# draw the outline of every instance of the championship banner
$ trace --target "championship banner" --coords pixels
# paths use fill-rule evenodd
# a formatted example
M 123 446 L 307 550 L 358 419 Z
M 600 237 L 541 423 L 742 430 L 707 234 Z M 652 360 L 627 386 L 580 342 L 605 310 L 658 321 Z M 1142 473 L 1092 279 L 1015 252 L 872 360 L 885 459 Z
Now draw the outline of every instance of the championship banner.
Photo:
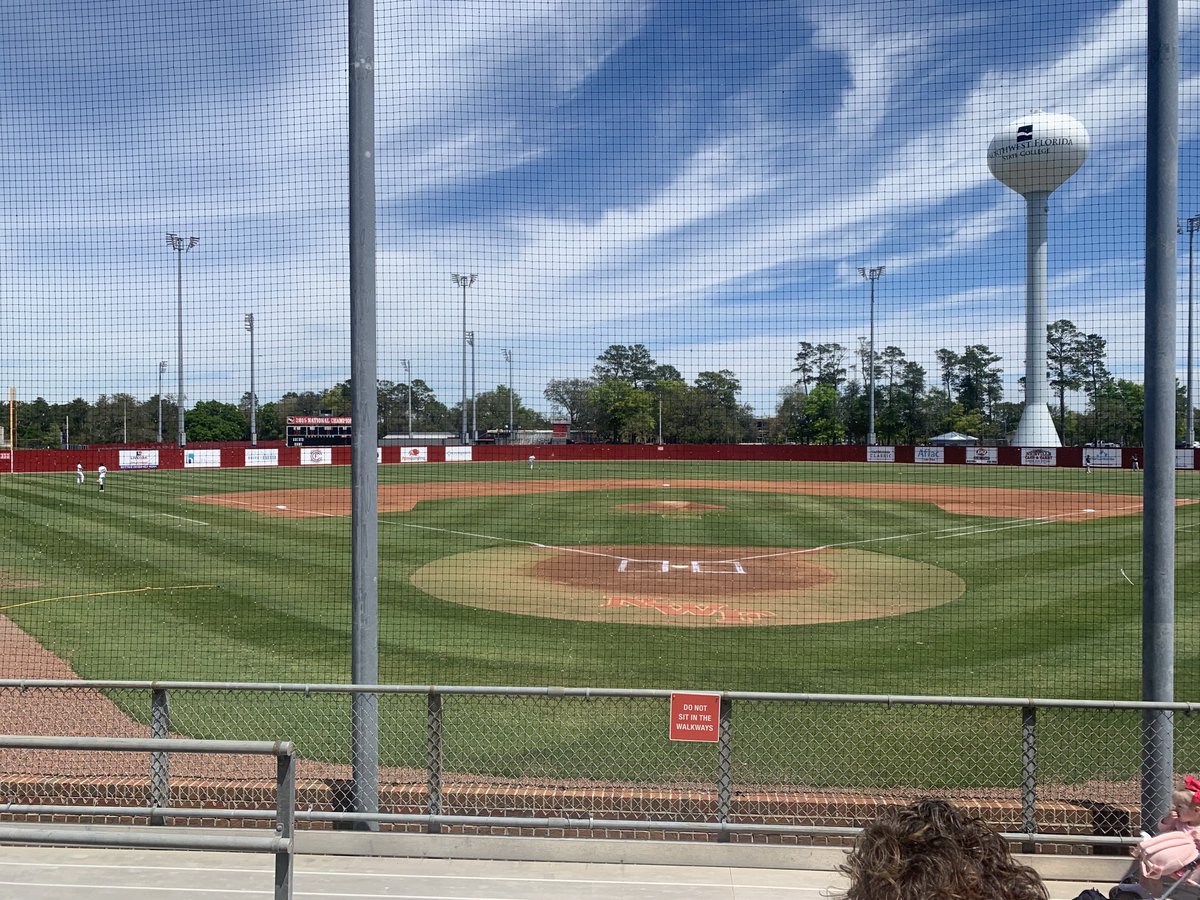
M 944 453 L 944 447 L 916 446 L 914 449 L 914 463 L 925 463 L 942 464 L 945 462 Z
M 119 450 L 119 469 L 154 469 L 159 467 L 159 450 Z
M 891 463 L 895 463 L 895 448 L 892 446 L 867 446 L 866 462 Z
M 1021 465 L 1036 466 L 1048 466 L 1052 467 L 1057 465 L 1057 454 L 1055 448 L 1021 448 Z
M 424 447 L 406 447 L 402 449 L 401 460 L 404 463 L 423 463 L 428 462 L 428 448 Z
M 447 446 L 445 449 L 445 462 L 451 462 L 472 461 L 472 446 Z
M 313 447 L 306 447 L 301 449 L 300 459 L 301 465 L 332 465 L 332 450 L 329 448 Z
M 278 449 L 274 448 L 248 448 L 245 450 L 244 467 L 273 467 L 278 465 Z
M 221 451 L 217 449 L 204 449 L 202 450 L 185 450 L 184 457 L 184 468 L 221 468 Z

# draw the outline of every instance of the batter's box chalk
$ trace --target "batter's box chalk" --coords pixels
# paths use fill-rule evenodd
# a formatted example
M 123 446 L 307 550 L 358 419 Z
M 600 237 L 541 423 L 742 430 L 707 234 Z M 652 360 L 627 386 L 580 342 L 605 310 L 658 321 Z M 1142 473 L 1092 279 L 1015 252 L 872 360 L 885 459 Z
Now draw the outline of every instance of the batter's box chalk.
M 731 574 L 746 575 L 745 570 L 740 561 L 736 560 L 730 561 L 699 561 L 693 560 L 691 564 L 691 572 L 699 574 Z
M 622 573 L 643 573 L 652 572 L 665 573 L 671 570 L 670 560 L 643 560 L 622 558 L 618 566 L 618 571 Z

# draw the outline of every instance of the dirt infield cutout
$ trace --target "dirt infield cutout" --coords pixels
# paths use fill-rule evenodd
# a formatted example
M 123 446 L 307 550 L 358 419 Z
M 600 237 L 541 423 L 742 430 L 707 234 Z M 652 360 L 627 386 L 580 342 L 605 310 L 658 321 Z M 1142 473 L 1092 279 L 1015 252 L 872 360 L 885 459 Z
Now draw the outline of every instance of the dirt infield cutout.
M 822 496 L 928 503 L 954 514 L 1006 518 L 1045 518 L 1068 522 L 1142 513 L 1142 499 L 1135 495 L 939 485 L 817 481 L 713 481 L 701 479 L 678 479 L 667 483 L 654 479 L 581 479 L 577 480 L 515 479 L 511 481 L 429 483 L 379 486 L 378 507 L 380 513 L 411 511 L 420 502 L 475 497 L 592 491 L 645 490 L 645 502 L 673 501 L 672 493 L 682 490 L 761 492 L 789 495 Z M 188 500 L 256 511 L 265 515 L 299 518 L 350 515 L 350 488 L 326 488 L 304 490 L 279 490 L 192 496 Z M 1180 504 L 1195 502 L 1181 499 Z
M 803 550 L 798 548 L 650 546 L 596 546 L 572 547 L 498 547 L 447 556 L 421 567 L 410 579 L 415 586 L 434 597 L 459 604 L 545 618 L 682 627 L 807 625 L 895 616 L 947 603 L 961 596 L 966 586 L 958 576 L 936 566 L 857 549 Z
M 411 576 L 414 585 L 432 596 L 458 604 L 548 618 L 690 627 L 807 625 L 900 615 L 950 602 L 966 589 L 960 577 L 935 566 L 859 549 L 790 550 L 753 547 L 565 547 L 505 546 L 449 556 L 427 564 Z M 528 479 L 504 481 L 380 485 L 378 495 L 379 513 L 406 512 L 427 501 L 528 494 L 639 490 L 646 499 L 616 506 L 622 511 L 669 515 L 701 515 L 724 507 L 678 497 L 685 490 L 756 492 L 927 503 L 953 514 L 1023 521 L 1084 522 L 1100 518 L 1141 514 L 1143 500 L 1135 495 L 925 484 L 813 481 L 714 481 L 699 479 Z M 350 515 L 349 488 L 311 490 L 282 490 L 198 496 L 187 499 L 289 518 L 337 517 Z

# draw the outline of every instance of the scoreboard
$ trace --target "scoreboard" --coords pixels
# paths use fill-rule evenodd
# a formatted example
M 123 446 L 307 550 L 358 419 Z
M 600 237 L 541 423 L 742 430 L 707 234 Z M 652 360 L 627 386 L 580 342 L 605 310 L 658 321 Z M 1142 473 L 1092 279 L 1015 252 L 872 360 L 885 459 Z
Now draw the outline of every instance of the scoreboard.
M 325 447 L 350 445 L 352 441 L 352 419 L 348 416 L 288 416 L 286 424 L 286 444 L 290 447 Z

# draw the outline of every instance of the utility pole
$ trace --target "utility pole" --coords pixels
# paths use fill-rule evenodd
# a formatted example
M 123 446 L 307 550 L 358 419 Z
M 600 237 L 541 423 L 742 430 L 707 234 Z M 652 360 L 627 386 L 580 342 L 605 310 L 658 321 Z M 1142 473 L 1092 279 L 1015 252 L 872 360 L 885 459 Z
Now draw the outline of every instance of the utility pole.
M 478 443 L 477 412 L 476 366 L 475 331 L 467 331 L 467 342 L 470 347 L 471 354 L 471 429 L 472 443 Z
M 255 319 L 254 314 L 249 313 L 244 315 L 244 327 L 250 336 L 250 438 L 251 446 L 257 446 L 256 407 L 254 345 L 254 333 Z
M 407 415 L 408 433 L 410 440 L 413 434 L 412 419 L 412 380 L 411 359 L 403 359 L 401 362 L 406 372 L 407 390 Z
M 186 445 L 183 346 L 183 294 L 182 267 L 183 255 L 198 245 L 200 239 L 194 235 L 184 238 L 174 233 L 168 233 L 166 237 L 168 245 L 177 255 L 177 365 L 178 385 L 177 394 L 178 416 L 177 445 L 182 448 Z
M 464 446 L 468 442 L 466 391 L 466 351 L 467 321 L 467 289 L 475 283 L 478 277 L 475 273 L 463 275 L 457 274 L 452 274 L 452 281 L 462 288 L 462 339 L 461 376 L 461 429 L 460 440 Z
M 868 280 L 870 284 L 870 328 L 868 349 L 869 383 L 869 414 L 867 444 L 872 447 L 876 443 L 875 426 L 875 372 L 876 368 L 874 342 L 875 324 L 875 281 L 883 275 L 885 270 L 884 266 L 877 267 L 859 267 L 858 271 L 861 277 Z
M 514 443 L 514 408 L 513 389 L 512 368 L 513 356 L 510 349 L 503 349 L 502 352 L 504 358 L 508 365 L 508 388 L 509 398 L 509 443 Z
M 1194 216 L 1186 219 L 1186 229 L 1188 236 L 1188 289 L 1187 334 L 1186 429 L 1187 446 L 1191 448 L 1195 441 L 1195 422 L 1194 411 L 1195 407 L 1194 380 L 1194 235 L 1200 228 L 1200 216 Z
M 163 376 L 168 362 L 164 360 L 158 362 L 158 408 L 157 441 L 160 445 L 163 441 Z

